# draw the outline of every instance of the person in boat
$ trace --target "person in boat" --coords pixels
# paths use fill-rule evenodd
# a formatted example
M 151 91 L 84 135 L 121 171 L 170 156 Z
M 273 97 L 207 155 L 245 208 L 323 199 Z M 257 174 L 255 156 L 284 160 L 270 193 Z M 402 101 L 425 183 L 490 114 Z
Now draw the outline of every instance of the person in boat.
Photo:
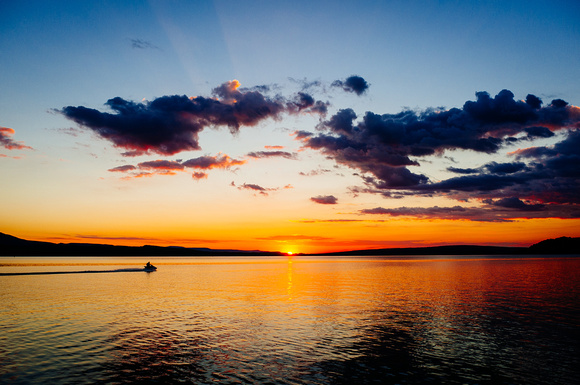
M 155 265 L 154 267 L 150 262 L 147 262 L 146 266 L 145 264 L 145 269 L 156 269 Z

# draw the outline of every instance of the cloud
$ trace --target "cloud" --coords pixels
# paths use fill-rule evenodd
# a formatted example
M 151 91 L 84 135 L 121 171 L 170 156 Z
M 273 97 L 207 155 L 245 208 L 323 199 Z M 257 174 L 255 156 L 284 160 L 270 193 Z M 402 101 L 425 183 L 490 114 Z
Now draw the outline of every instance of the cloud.
M 281 189 L 293 189 L 294 187 L 290 184 L 288 184 L 282 187 L 268 188 L 261 186 L 257 184 L 247 183 L 245 183 L 241 185 L 237 185 L 232 181 L 230 185 L 233 187 L 235 187 L 239 190 L 249 190 L 261 195 L 265 196 L 269 196 L 269 192 L 277 191 Z
M 179 171 L 186 171 L 186 169 L 206 170 L 215 169 L 229 169 L 234 166 L 245 164 L 245 160 L 232 159 L 228 155 L 222 154 L 218 154 L 215 156 L 203 156 L 183 161 L 181 160 L 155 160 L 138 163 L 137 166 L 131 165 L 124 165 L 109 169 L 110 172 L 120 172 L 129 173 L 129 177 L 139 177 L 155 175 L 174 175 Z M 208 174 L 204 172 L 196 171 L 191 175 L 196 180 L 208 178 Z
M 251 152 L 246 155 L 247 156 L 251 158 L 258 159 L 264 158 L 281 157 L 288 159 L 296 159 L 298 154 L 282 151 L 258 151 L 256 152 Z
M 369 85 L 364 78 L 356 75 L 352 75 L 345 80 L 336 80 L 330 85 L 334 87 L 339 87 L 348 92 L 353 92 L 357 94 L 357 95 L 361 95 L 366 92 L 369 87 Z
M 267 145 L 263 147 L 268 150 L 281 150 L 285 148 L 285 146 L 277 145 Z
M 411 171 L 410 167 L 419 166 L 418 158 L 433 155 L 441 155 L 448 150 L 467 150 L 490 154 L 495 153 L 507 143 L 505 138 L 517 136 L 550 136 L 546 131 L 572 130 L 580 124 L 578 108 L 558 99 L 543 108 L 539 98 L 529 94 L 525 101 L 514 100 L 514 94 L 504 89 L 493 98 L 486 92 L 477 92 L 477 101 L 467 101 L 462 108 L 444 110 L 440 108 L 421 111 L 404 110 L 397 114 L 376 114 L 368 111 L 357 123 L 357 116 L 352 109 L 343 109 L 318 125 L 319 134 L 302 131 L 295 132 L 295 137 L 303 142 L 304 147 L 319 151 L 336 162 L 359 170 L 362 178 L 369 188 L 387 193 L 392 190 L 405 190 L 420 194 L 439 192 L 451 194 L 455 191 L 491 191 L 525 184 L 540 177 L 546 170 L 540 170 L 537 165 L 526 165 L 521 162 L 489 164 L 480 169 L 449 168 L 450 171 L 471 174 L 434 183 L 427 176 Z M 550 168 L 566 169 L 569 174 L 574 173 L 569 157 L 562 155 L 544 164 Z M 520 157 L 538 155 L 540 151 L 546 157 L 558 149 L 544 148 L 518 152 Z M 563 144 L 556 147 L 562 150 Z
M 183 166 L 188 168 L 203 169 L 213 169 L 217 168 L 222 169 L 228 169 L 234 166 L 239 166 L 244 164 L 247 162 L 244 160 L 231 159 L 228 155 L 219 154 L 214 157 L 210 156 L 204 156 L 191 159 L 183 162 Z
M 318 169 L 312 170 L 308 172 L 299 172 L 299 175 L 304 176 L 314 176 L 321 175 L 327 173 L 332 172 L 332 170 L 319 168 Z
M 365 209 L 360 211 L 361 214 L 382 215 L 387 215 L 393 217 L 403 216 L 417 218 L 432 218 L 454 220 L 467 220 L 487 222 L 505 222 L 511 220 L 491 215 L 486 210 L 478 208 L 468 208 L 457 205 L 450 207 L 441 207 L 437 206 L 431 207 L 410 207 L 386 208 L 378 207 L 371 209 Z
M 268 193 L 267 191 L 271 191 L 274 189 L 265 188 L 256 184 L 250 184 L 244 183 L 243 185 L 239 186 L 236 187 L 241 190 L 243 189 L 250 190 L 251 190 L 256 192 L 267 197 Z
M 331 195 L 327 196 L 319 196 L 311 197 L 310 200 L 316 203 L 321 204 L 333 204 L 331 205 L 337 204 L 337 199 L 335 196 Z
M 361 193 L 379 194 L 389 198 L 400 198 L 408 196 L 442 196 L 462 202 L 475 201 L 480 203 L 480 207 L 447 207 L 389 209 L 381 213 L 392 216 L 406 215 L 422 218 L 430 217 L 484 221 L 504 221 L 522 217 L 547 218 L 576 218 L 578 213 L 580 182 L 580 109 L 558 98 L 546 105 L 536 96 L 528 95 L 525 100 L 516 100 L 512 92 L 504 89 L 494 97 L 485 92 L 476 92 L 476 101 L 466 101 L 462 108 L 414 110 L 405 109 L 395 114 L 378 114 L 369 111 L 360 117 L 350 108 L 341 109 L 318 124 L 316 132 L 296 131 L 294 137 L 303 143 L 303 148 L 318 151 L 338 164 L 355 169 L 365 185 L 350 188 L 355 196 Z M 505 162 L 489 162 L 478 167 L 448 167 L 447 171 L 460 175 L 436 181 L 421 173 L 420 162 L 427 156 L 443 156 L 446 151 L 461 150 L 494 155 L 501 149 L 521 142 L 556 137 L 556 132 L 562 140 L 554 145 L 524 148 L 509 153 L 515 160 Z
M 21 142 L 14 141 L 11 137 L 14 135 L 15 131 L 14 129 L 6 127 L 0 127 L 0 146 L 8 150 L 15 150 L 32 149 L 32 147 L 25 145 Z
M 168 171 L 175 170 L 182 170 L 186 167 L 179 162 L 167 160 L 155 160 L 153 161 L 148 161 L 139 163 L 138 166 L 139 169 L 152 170 L 164 170 Z
M 193 179 L 198 180 L 203 179 L 207 179 L 208 175 L 207 173 L 201 172 L 193 172 L 192 177 Z
M 284 114 L 298 114 L 305 113 L 324 115 L 326 103 L 316 101 L 308 94 L 301 92 L 289 98 L 278 95 L 271 97 L 261 90 L 239 90 L 240 83 L 233 79 L 213 89 L 214 99 L 201 96 L 189 97 L 181 95 L 162 96 L 151 101 L 135 102 L 116 97 L 108 100 L 105 104 L 112 112 L 104 112 L 82 106 L 67 106 L 57 111 L 81 126 L 91 130 L 101 137 L 112 142 L 114 146 L 127 150 L 123 155 L 132 156 L 154 153 L 162 155 L 173 155 L 183 151 L 200 150 L 199 133 L 209 127 L 226 127 L 233 133 L 238 132 L 242 126 L 254 126 L 268 119 L 279 119 Z
M 108 170 L 108 171 L 113 172 L 124 172 L 133 171 L 137 169 L 138 168 L 132 165 L 123 165 L 121 166 L 115 167 Z
M 131 47 L 135 49 L 160 49 L 160 48 L 148 41 L 141 39 L 130 39 Z
M 371 209 L 362 209 L 359 213 L 365 215 L 383 215 L 393 217 L 401 216 L 422 219 L 466 220 L 480 222 L 510 222 L 519 219 L 544 218 L 558 218 L 563 219 L 580 218 L 580 206 L 572 204 L 561 205 L 555 204 L 536 204 L 522 201 L 521 199 L 514 197 L 509 198 L 491 199 L 482 200 L 483 205 L 479 207 L 465 207 L 457 205 L 449 207 L 441 207 L 437 206 L 429 207 L 410 207 L 386 208 L 378 207 Z

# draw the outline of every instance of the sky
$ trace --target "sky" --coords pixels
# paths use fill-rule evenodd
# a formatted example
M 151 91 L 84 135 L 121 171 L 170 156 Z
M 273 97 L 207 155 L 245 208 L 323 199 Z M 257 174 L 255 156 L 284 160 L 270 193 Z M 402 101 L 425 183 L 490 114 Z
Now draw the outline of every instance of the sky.
M 460 244 L 526 246 L 548 238 L 580 235 L 580 5 L 575 1 L 242 1 L 7 1 L 0 2 L 0 232 L 41 241 L 201 247 L 292 252 L 327 252 L 344 250 Z

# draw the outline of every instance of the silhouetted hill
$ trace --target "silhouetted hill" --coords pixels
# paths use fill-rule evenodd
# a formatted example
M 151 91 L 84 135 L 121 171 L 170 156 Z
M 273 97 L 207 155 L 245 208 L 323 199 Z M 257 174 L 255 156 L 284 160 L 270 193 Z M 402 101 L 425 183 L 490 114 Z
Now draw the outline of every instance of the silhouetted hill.
M 136 246 L 121 246 L 105 244 L 69 243 L 57 243 L 33 241 L 26 240 L 2 233 L 0 233 L 0 255 L 7 256 L 262 256 L 281 255 L 283 253 L 253 250 L 249 251 L 245 250 L 230 250 L 202 248 L 190 248 L 173 246 L 165 247 L 148 245 L 135 247 Z
M 372 255 L 528 255 L 551 254 L 575 254 L 580 255 L 580 238 L 561 237 L 556 239 L 550 239 L 540 242 L 529 247 L 504 247 L 490 246 L 468 245 L 458 245 L 427 247 L 407 248 L 393 248 L 381 249 L 359 250 L 331 253 L 321 254 L 320 255 L 352 256 L 357 255 L 367 256 Z
M 580 254 L 580 238 L 562 237 L 554 239 L 548 239 L 540 242 L 533 245 L 528 248 L 535 254 Z
M 0 233 L 0 255 L 7 256 L 267 256 L 286 255 L 279 252 L 213 249 L 205 248 L 189 248 L 177 246 L 164 247 L 147 245 L 138 247 L 132 246 L 120 246 L 105 244 L 67 243 L 58 243 L 31 241 Z M 429 247 L 358 250 L 330 253 L 316 254 L 311 255 L 341 256 L 404 255 L 499 255 L 580 254 L 580 238 L 561 237 L 556 239 L 550 239 L 542 241 L 529 247 L 505 247 L 470 245 L 456 245 Z

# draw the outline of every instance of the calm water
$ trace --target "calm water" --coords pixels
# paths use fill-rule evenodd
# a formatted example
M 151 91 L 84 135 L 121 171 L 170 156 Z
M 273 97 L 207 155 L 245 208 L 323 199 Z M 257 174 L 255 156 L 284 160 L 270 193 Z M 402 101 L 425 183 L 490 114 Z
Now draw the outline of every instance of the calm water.
M 122 272 L 91 274 L 0 276 L 0 383 L 18 384 L 169 383 L 347 384 L 388 383 L 458 383 L 577 384 L 580 376 L 579 342 L 580 310 L 580 258 L 487 259 L 483 258 L 426 259 L 420 258 L 293 258 L 151 258 L 151 262 L 160 267 L 156 273 Z M 0 272 L 106 270 L 141 267 L 147 258 L 1 258 Z

